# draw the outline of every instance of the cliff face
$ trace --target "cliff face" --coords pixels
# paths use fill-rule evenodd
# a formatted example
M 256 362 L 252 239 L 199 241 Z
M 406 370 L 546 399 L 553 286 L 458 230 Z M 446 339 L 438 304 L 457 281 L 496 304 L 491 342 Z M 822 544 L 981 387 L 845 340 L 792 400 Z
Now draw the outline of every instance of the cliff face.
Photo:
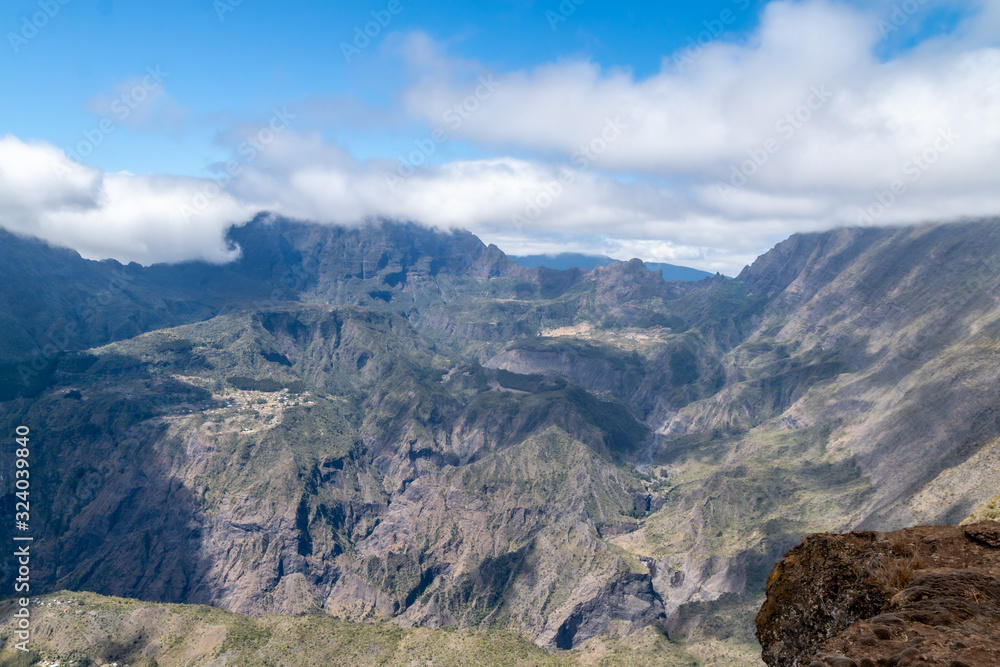
M 679 634 L 741 608 L 740 595 L 762 590 L 772 562 L 806 533 L 859 529 L 890 530 L 913 524 L 955 523 L 995 496 L 1000 467 L 998 404 L 1000 397 L 1000 227 L 995 222 L 963 225 L 873 230 L 851 229 L 793 237 L 765 255 L 730 284 L 680 298 L 677 303 L 702 316 L 720 315 L 687 336 L 696 354 L 698 371 L 717 365 L 722 381 L 713 392 L 699 379 L 685 400 L 663 400 L 646 419 L 659 435 L 651 469 L 664 476 L 665 505 L 637 531 L 615 539 L 624 548 L 643 550 L 656 560 L 660 593 L 672 619 L 667 626 Z
M 857 532 L 844 535 L 820 534 L 809 536 L 776 566 L 767 583 L 767 598 L 755 621 L 766 664 L 781 667 L 811 666 L 870 667 L 877 665 L 910 665 L 987 666 L 1000 664 L 1000 522 L 982 522 L 962 527 L 917 527 L 889 533 Z
M 59 386 L 41 396 L 4 406 L 39 434 L 35 470 L 44 471 L 35 488 L 47 494 L 34 573 L 41 586 L 92 590 L 159 601 L 208 603 L 246 614 L 301 613 L 318 608 L 346 618 L 394 617 L 403 625 L 511 628 L 528 634 L 544 645 L 569 649 L 598 634 L 646 627 L 664 616 L 648 572 L 631 555 L 611 550 L 602 536 L 633 528 L 650 503 L 642 483 L 620 461 L 645 441 L 649 431 L 621 405 L 560 382 L 520 377 L 521 389 L 506 392 L 490 370 L 438 354 L 401 316 L 361 309 L 300 308 L 295 310 L 240 313 L 141 337 L 62 362 L 54 377 Z M 311 391 L 275 391 L 304 381 Z

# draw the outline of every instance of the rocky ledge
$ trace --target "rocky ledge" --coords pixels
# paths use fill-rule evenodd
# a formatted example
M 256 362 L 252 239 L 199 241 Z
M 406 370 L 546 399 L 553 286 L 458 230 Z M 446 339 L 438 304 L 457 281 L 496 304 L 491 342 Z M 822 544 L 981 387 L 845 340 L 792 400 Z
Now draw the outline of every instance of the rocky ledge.
M 786 554 L 771 574 L 767 584 L 767 597 L 756 619 L 757 635 L 763 648 L 763 660 L 772 667 L 856 667 L 938 665 L 953 667 L 1000 666 L 1000 523 L 986 521 L 959 527 L 915 527 L 889 533 L 863 532 L 812 535 Z

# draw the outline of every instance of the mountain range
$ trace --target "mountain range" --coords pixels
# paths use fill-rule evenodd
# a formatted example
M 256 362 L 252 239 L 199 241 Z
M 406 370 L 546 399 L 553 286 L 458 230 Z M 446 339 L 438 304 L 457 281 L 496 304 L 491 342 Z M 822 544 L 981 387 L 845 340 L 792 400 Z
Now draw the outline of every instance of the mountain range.
M 552 269 L 565 270 L 576 268 L 586 270 L 592 270 L 600 266 L 607 266 L 617 261 L 612 258 L 601 255 L 589 255 L 577 253 L 561 253 L 553 255 L 508 256 L 520 265 L 528 268 L 545 267 Z M 688 267 L 664 263 L 644 262 L 645 267 L 651 271 L 660 271 L 664 280 L 696 281 L 714 275 L 708 272 Z
M 454 628 L 521 635 L 544 649 L 577 650 L 654 632 L 695 662 L 711 655 L 717 664 L 746 664 L 761 652 L 752 627 L 771 567 L 807 533 L 956 522 L 995 501 L 1000 460 L 1000 221 L 890 228 L 854 228 L 791 236 L 735 277 L 670 282 L 638 260 L 585 268 L 524 267 L 470 234 L 383 222 L 348 229 L 261 217 L 228 232 L 240 258 L 229 264 L 128 265 L 84 260 L 74 252 L 0 232 L 0 424 L 30 426 L 33 436 L 34 579 L 40 592 L 67 589 L 160 603 L 204 604 L 249 616 L 321 613 L 351 622 L 386 619 L 405 629 Z M 13 521 L 12 453 L 3 451 L 4 526 Z

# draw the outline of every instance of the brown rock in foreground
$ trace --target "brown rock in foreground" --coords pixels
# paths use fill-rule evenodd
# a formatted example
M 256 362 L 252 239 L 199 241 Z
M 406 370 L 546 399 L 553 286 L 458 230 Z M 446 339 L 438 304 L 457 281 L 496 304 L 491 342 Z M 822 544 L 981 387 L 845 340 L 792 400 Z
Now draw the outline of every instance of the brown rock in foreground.
M 783 667 L 855 667 L 937 665 L 952 667 L 1000 665 L 1000 523 L 986 521 L 962 527 L 916 527 L 890 533 L 865 532 L 811 535 L 786 555 L 769 576 L 766 599 L 756 619 L 757 635 L 763 648 L 763 659 L 768 665 Z

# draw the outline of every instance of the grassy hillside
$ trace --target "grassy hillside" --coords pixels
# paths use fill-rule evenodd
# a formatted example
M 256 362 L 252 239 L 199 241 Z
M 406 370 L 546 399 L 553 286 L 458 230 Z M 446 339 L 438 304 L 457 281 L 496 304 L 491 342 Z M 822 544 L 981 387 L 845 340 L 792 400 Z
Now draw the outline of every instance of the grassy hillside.
M 241 667 L 342 665 L 348 667 L 432 665 L 446 667 L 571 667 L 587 665 L 598 667 L 693 667 L 697 665 L 742 666 L 754 656 L 713 646 L 699 646 L 700 657 L 669 641 L 653 628 L 620 639 L 597 638 L 575 651 L 546 651 L 517 634 L 501 632 L 477 633 L 417 628 L 404 629 L 387 622 L 358 623 L 341 620 L 321 613 L 249 618 L 209 607 L 182 605 L 159 605 L 92 594 L 63 591 L 39 597 L 31 608 L 34 635 L 31 655 L 14 651 L 10 645 L 11 622 L 0 624 L 0 666 L 30 665 L 45 660 L 81 666 L 117 663 L 137 667 L 185 667 L 199 665 L 237 665 Z

